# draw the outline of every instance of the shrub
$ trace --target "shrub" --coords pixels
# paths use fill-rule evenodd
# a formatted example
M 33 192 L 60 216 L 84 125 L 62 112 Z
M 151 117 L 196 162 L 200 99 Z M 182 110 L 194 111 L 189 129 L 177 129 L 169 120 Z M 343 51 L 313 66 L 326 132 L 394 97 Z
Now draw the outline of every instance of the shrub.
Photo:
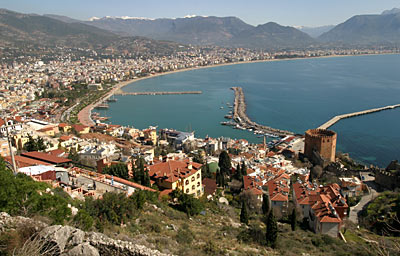
M 73 221 L 75 225 L 76 226 L 81 229 L 85 231 L 86 231 L 90 230 L 93 225 L 94 221 L 93 219 L 86 210 L 82 209 L 78 211 L 78 212 L 74 217 Z
M 185 223 L 178 231 L 176 235 L 176 239 L 178 243 L 191 244 L 194 239 L 194 235 L 192 231 L 190 230 L 189 226 Z

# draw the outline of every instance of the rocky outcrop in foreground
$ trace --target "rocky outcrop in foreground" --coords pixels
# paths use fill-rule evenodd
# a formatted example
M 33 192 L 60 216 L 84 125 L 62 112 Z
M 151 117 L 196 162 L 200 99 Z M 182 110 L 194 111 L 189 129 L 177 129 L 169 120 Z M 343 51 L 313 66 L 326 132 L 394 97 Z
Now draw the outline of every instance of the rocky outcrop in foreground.
M 42 230 L 39 232 L 37 238 L 44 243 L 49 255 L 72 256 L 96 256 L 105 255 L 128 256 L 161 256 L 168 255 L 155 250 L 150 249 L 144 246 L 135 244 L 131 242 L 112 239 L 101 233 L 93 232 L 85 232 L 79 229 L 69 226 L 65 226 L 57 225 L 49 226 L 39 221 L 38 228 Z M 0 215 L 0 233 L 11 229 L 17 226 L 24 225 L 29 222 L 32 223 L 32 219 L 21 217 L 12 217 L 6 213 L 1 212 Z

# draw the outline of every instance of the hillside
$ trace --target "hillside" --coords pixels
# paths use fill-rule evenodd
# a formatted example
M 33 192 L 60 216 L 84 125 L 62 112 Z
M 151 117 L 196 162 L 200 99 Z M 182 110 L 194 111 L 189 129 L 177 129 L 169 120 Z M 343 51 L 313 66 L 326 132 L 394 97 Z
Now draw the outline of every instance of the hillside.
M 45 16 L 30 14 L 23 14 L 3 9 L 0 9 L 0 35 L 2 39 L 0 42 L 0 47 L 16 47 L 29 48 L 26 46 L 35 47 L 49 47 L 53 48 L 57 46 L 73 48 L 78 48 L 93 49 L 103 51 L 107 50 L 115 53 L 127 51 L 140 53 L 143 54 L 147 53 L 158 54 L 167 54 L 172 52 L 180 46 L 178 44 L 169 42 L 161 42 L 149 39 L 137 37 L 127 37 L 119 36 L 111 32 L 81 23 L 68 23 Z M 64 16 L 63 20 L 68 20 Z
M 306 48 L 313 45 L 315 42 L 311 37 L 304 33 L 292 27 L 285 27 L 273 22 L 270 22 L 251 29 L 243 31 L 237 35 L 231 40 L 233 45 L 237 47 L 267 48 L 268 49 L 296 48 Z
M 331 43 L 353 45 L 400 45 L 400 13 L 394 11 L 386 14 L 376 15 L 357 15 L 338 25 L 331 30 L 321 35 L 318 39 L 327 43 Z
M 299 221 L 297 231 L 292 231 L 286 217 L 279 220 L 277 245 L 275 249 L 266 246 L 265 217 L 256 209 L 249 211 L 249 225 L 240 223 L 240 197 L 225 190 L 225 197 L 229 200 L 229 205 L 218 203 L 220 192 L 212 202 L 204 198 L 198 200 L 186 195 L 187 201 L 178 196 L 178 204 L 168 202 L 165 197 L 161 201 L 156 193 L 143 191 L 136 192 L 128 198 L 123 193 L 106 192 L 101 199 L 88 198 L 84 201 L 74 200 L 60 188 L 52 189 L 48 184 L 36 182 L 23 174 L 14 175 L 4 168 L 4 164 L 0 159 L 0 213 L 0 222 L 0 255 L 26 255 L 26 249 L 35 250 L 43 248 L 44 243 L 59 247 L 61 251 L 65 250 L 82 251 L 86 248 L 101 252 L 108 251 L 115 255 L 152 255 L 158 253 L 150 250 L 157 250 L 164 254 L 183 255 L 305 255 L 378 255 L 377 249 L 362 240 L 366 232 L 347 224 L 345 233 L 348 243 L 328 236 L 315 234 Z M 142 252 L 137 254 L 128 254 L 138 250 Z M 9 225 L 16 220 L 18 225 Z M 89 255 L 82 252 L 74 255 Z M 378 238 L 369 236 L 369 240 Z M 25 216 L 10 218 L 10 216 Z
M 251 48 L 274 49 L 307 47 L 316 42 L 310 36 L 292 27 L 285 27 L 275 23 L 269 23 L 255 27 L 244 22 L 238 18 L 234 17 L 203 17 L 198 16 L 194 17 L 171 19 L 154 19 L 128 18 L 107 17 L 99 19 L 93 19 L 85 23 L 95 26 L 99 28 L 106 29 L 117 33 L 148 37 L 156 39 L 173 41 L 186 44 L 203 45 L 216 45 L 224 47 L 240 47 Z

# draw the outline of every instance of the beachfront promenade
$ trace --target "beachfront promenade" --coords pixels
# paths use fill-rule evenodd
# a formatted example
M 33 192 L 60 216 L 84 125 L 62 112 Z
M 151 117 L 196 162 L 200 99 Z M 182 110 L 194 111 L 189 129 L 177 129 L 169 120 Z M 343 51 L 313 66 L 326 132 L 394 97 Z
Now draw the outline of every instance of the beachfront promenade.
M 233 118 L 238 124 L 240 126 L 247 129 L 252 129 L 255 131 L 260 131 L 264 133 L 283 137 L 284 136 L 293 135 L 294 133 L 289 131 L 283 130 L 278 129 L 258 124 L 250 120 L 246 113 L 246 105 L 243 90 L 241 87 L 233 87 L 230 89 L 234 90 L 235 94 L 234 107 Z
M 133 96 L 140 95 L 174 95 L 193 94 L 202 94 L 202 91 L 158 91 L 140 92 L 125 92 L 121 90 L 117 90 L 114 94 L 115 95 L 124 95 L 122 96 L 129 95 L 135 95 Z
M 362 111 L 351 113 L 339 115 L 334 117 L 325 123 L 321 125 L 318 129 L 327 129 L 342 119 L 344 119 L 368 114 L 382 111 L 387 110 L 394 109 L 400 107 L 400 104 L 396 104 L 398 105 L 391 105 L 379 108 L 376 108 Z

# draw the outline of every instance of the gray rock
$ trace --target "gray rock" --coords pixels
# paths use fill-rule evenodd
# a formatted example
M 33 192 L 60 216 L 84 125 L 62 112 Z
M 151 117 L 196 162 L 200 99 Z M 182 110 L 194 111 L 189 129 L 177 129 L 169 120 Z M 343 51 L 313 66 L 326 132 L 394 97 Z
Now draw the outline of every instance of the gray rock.
M 89 242 L 85 242 L 75 247 L 65 254 L 65 256 L 100 256 L 100 255 L 97 249 L 91 245 L 90 244 Z

